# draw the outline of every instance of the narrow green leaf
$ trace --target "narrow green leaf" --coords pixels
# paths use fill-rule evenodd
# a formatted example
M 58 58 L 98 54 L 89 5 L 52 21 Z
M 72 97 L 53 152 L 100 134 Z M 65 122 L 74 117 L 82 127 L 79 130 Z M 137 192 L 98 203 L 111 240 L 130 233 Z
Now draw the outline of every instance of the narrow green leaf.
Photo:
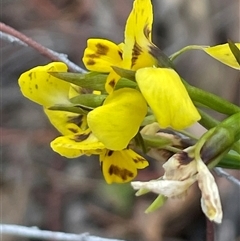
M 230 151 L 230 153 L 226 155 L 225 156 L 217 165 L 219 167 L 231 169 L 240 169 L 240 155 L 233 153 L 235 152 Z
M 166 146 L 170 144 L 172 144 L 171 140 L 168 139 L 168 138 L 160 136 L 154 135 L 156 136 L 150 135 L 146 135 L 142 134 L 142 137 L 144 141 L 146 146 L 148 147 L 152 147 L 161 148 Z
M 124 87 L 136 89 L 137 87 L 137 86 L 136 82 L 130 80 L 125 78 L 121 78 L 117 83 L 115 87 L 115 90 L 122 88 L 126 88 Z
M 87 113 L 93 109 L 94 108 L 85 107 L 87 106 L 72 104 L 74 105 L 58 105 L 52 106 L 47 109 L 51 110 L 62 111 L 66 111 L 70 112 L 75 113 L 86 115 Z
M 48 72 L 52 75 L 56 77 L 81 87 L 90 89 L 95 90 L 102 91 L 100 92 L 105 92 L 105 84 L 107 76 L 107 74 L 104 74 L 96 72 L 91 72 L 84 74 L 78 73 L 58 72 Z
M 70 99 L 71 102 L 75 104 L 79 104 L 85 106 L 93 108 L 95 108 L 102 105 L 102 104 L 106 97 L 106 95 L 102 95 L 88 94 L 82 94 Z
M 135 73 L 136 73 L 135 71 L 126 69 L 120 68 L 116 66 L 112 66 L 113 70 L 119 75 L 124 78 L 131 80 L 131 81 L 135 81 Z

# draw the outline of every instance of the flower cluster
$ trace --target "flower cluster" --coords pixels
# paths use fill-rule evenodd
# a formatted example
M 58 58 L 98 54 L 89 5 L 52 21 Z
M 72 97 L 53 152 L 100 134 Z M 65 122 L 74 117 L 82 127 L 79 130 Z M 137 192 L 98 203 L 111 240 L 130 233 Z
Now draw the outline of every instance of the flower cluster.
M 52 125 L 62 134 L 51 142 L 52 149 L 59 154 L 68 158 L 74 158 L 84 155 L 98 155 L 106 183 L 121 183 L 128 182 L 136 177 L 138 169 L 142 169 L 148 166 L 148 161 L 132 149 L 135 143 L 144 150 L 149 151 L 157 147 L 161 149 L 179 151 L 164 164 L 165 174 L 162 179 L 145 183 L 137 182 L 131 183 L 135 189 L 147 189 L 168 197 L 175 197 L 183 194 L 193 182 L 197 181 L 203 194 L 202 201 L 203 210 L 210 219 L 217 222 L 221 221 L 221 207 L 217 187 L 211 174 L 201 157 L 200 152 L 195 152 L 196 142 L 192 145 L 183 145 L 182 136 L 177 139 L 170 135 L 160 135 L 160 130 L 169 128 L 176 133 L 201 120 L 201 116 L 193 100 L 191 89 L 187 83 L 182 79 L 174 68 L 172 60 L 185 51 L 180 51 L 169 58 L 153 43 L 151 34 L 153 18 L 151 0 L 135 0 L 126 24 L 123 43 L 117 44 L 105 39 L 89 39 L 83 57 L 83 62 L 89 72 L 85 74 L 68 73 L 66 64 L 59 62 L 54 62 L 47 65 L 34 68 L 22 74 L 19 79 L 19 85 L 24 96 L 42 106 Z M 240 44 L 225 44 L 212 47 L 204 46 L 197 47 L 218 60 L 234 68 L 240 69 L 236 54 L 240 47 Z M 238 140 L 234 139 L 232 144 Z

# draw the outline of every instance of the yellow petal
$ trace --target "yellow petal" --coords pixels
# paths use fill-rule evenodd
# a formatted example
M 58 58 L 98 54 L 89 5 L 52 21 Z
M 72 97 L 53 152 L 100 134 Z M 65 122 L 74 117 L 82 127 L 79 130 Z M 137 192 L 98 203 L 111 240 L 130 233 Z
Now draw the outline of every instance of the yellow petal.
M 66 157 L 69 158 L 74 158 L 83 155 L 99 154 L 105 147 L 93 134 L 91 134 L 89 130 L 84 132 L 75 134 L 73 135 L 63 136 L 59 137 L 52 141 L 50 145 L 53 150 L 61 155 Z
M 174 129 L 179 130 L 183 129 L 193 124 L 201 118 L 197 110 L 193 104 L 187 92 L 178 75 L 175 71 L 171 69 L 161 68 L 144 68 L 136 71 L 136 80 L 141 91 L 144 97 L 153 111 L 156 118 L 158 122 L 162 128 L 171 127 Z
M 139 91 L 133 89 L 127 88 L 123 88 L 115 91 L 107 97 L 103 105 L 95 109 L 88 114 L 87 119 L 88 124 L 93 133 L 108 149 L 115 150 L 121 150 L 127 147 L 130 141 L 137 133 L 139 129 L 141 123 L 147 112 L 147 106 L 145 101 L 143 97 Z
M 110 184 L 114 182 L 119 183 L 123 183 L 131 181 L 137 174 L 137 169 L 141 169 L 146 167 L 147 165 L 148 167 L 148 162 L 142 157 L 130 149 L 124 149 L 126 150 L 119 151 L 115 151 L 107 150 L 100 154 L 100 160 L 102 165 L 102 169 L 104 177 L 107 183 Z
M 109 72 L 112 70 L 111 66 L 119 66 L 122 60 L 122 51 L 120 47 L 114 43 L 108 40 L 100 39 L 88 39 L 87 43 L 87 47 L 85 50 L 83 58 L 83 62 L 87 69 L 91 71 L 104 72 Z
M 230 49 L 228 44 L 221 44 L 223 45 L 219 45 L 211 47 L 203 48 L 204 51 L 212 57 L 216 59 L 224 64 L 236 69 L 240 69 L 240 66 L 233 54 L 231 50 Z M 240 43 L 239 43 L 234 44 L 240 49 Z
M 107 93 L 110 93 L 108 94 L 112 93 L 118 81 L 121 77 L 116 73 L 112 70 L 109 74 L 106 80 L 105 88 Z
M 154 58 L 149 53 L 152 46 L 155 46 L 151 42 L 151 38 L 152 26 L 153 18 L 152 5 L 150 0 L 135 0 L 134 2 L 133 9 L 130 14 L 127 21 L 125 29 L 125 42 L 123 54 L 123 66 L 124 68 L 136 70 L 143 67 L 153 66 L 156 62 Z
M 63 135 L 69 135 L 81 132 L 87 128 L 87 123 L 86 116 L 69 112 L 63 111 L 47 110 L 49 109 L 44 108 L 44 111 L 52 125 Z
M 39 66 L 32 69 L 24 73 L 20 76 L 19 81 L 20 88 L 24 96 L 37 103 L 46 107 L 52 106 L 56 104 L 69 104 L 68 96 L 70 84 L 49 74 L 48 72 L 67 72 L 67 67 L 64 63 L 58 62 L 54 62 L 44 66 Z

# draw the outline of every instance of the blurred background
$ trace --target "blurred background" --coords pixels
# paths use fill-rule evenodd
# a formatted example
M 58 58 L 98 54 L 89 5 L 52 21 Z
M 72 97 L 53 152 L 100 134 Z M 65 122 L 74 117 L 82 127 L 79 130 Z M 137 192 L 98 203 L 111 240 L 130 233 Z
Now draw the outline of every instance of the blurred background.
M 102 176 L 98 159 L 82 157 L 74 160 L 65 159 L 52 151 L 49 142 L 59 135 L 44 115 L 41 107 L 26 99 L 20 93 L 17 80 L 21 73 L 33 67 L 51 62 L 31 48 L 17 45 L 1 40 L 1 167 L 0 171 L 1 207 L 1 222 L 7 224 L 16 224 L 28 226 L 36 226 L 43 229 L 76 233 L 86 232 L 104 237 L 124 239 L 128 241 L 205 241 L 206 220 L 200 209 L 200 194 L 197 186 L 193 185 L 185 201 L 169 200 L 164 207 L 151 214 L 145 214 L 144 211 L 154 199 L 155 195 L 151 194 L 137 198 L 129 184 L 119 185 L 107 185 Z M 1 0 L 1 21 L 11 26 L 45 46 L 55 51 L 67 54 L 70 60 L 84 68 L 81 59 L 88 37 L 106 38 L 118 43 L 122 42 L 125 22 L 132 7 L 133 0 Z M 223 43 L 230 39 L 239 43 L 239 0 L 153 0 L 154 12 L 153 42 L 169 55 L 189 44 L 213 45 Z M 219 63 L 200 51 L 192 51 L 180 57 L 175 63 L 180 74 L 192 84 L 217 94 L 239 105 L 239 72 Z M 216 177 L 219 187 L 223 205 L 224 219 L 221 225 L 216 226 L 216 241 L 240 241 L 240 189 L 222 178 Z M 150 167 L 140 172 L 137 180 L 147 180 L 156 178 L 164 174 L 160 164 L 151 159 Z M 4 236 L 2 241 L 28 241 L 32 239 Z M 191 130 L 196 134 L 201 134 L 204 130 L 197 125 Z M 240 178 L 239 171 L 229 171 L 234 176 Z M 217 116 L 220 120 L 223 116 Z

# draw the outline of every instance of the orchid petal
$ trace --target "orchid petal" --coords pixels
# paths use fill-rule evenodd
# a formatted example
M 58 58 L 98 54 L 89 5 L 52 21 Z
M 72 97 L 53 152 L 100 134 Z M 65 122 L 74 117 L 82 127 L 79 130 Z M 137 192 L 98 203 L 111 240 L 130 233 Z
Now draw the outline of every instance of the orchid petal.
M 143 67 L 152 66 L 156 63 L 156 61 L 151 54 L 149 54 L 152 46 L 154 46 L 151 41 L 151 37 L 152 27 L 153 18 L 152 5 L 150 0 L 138 0 L 134 2 L 133 9 L 130 14 L 127 21 L 125 29 L 125 42 L 123 54 L 123 67 L 129 69 L 136 70 Z
M 116 73 L 114 73 L 116 72 L 112 70 L 109 74 L 106 80 L 105 88 L 107 93 L 110 93 L 108 94 L 112 93 L 118 81 L 121 77 Z
M 122 59 L 122 51 L 120 47 L 114 43 L 108 40 L 102 39 L 88 39 L 87 43 L 87 47 L 85 50 L 83 58 L 83 62 L 87 69 L 91 71 L 104 72 L 108 73 L 108 72 L 112 71 L 111 65 L 112 66 L 117 66 L 121 63 Z
M 75 133 L 81 132 L 87 128 L 87 123 L 86 116 L 69 112 L 63 111 L 47 110 L 49 109 L 44 108 L 44 111 L 52 125 L 63 135 L 77 134 Z
M 103 174 L 105 179 L 108 184 L 115 182 L 119 183 L 123 183 L 131 181 L 137 174 L 137 169 L 142 169 L 148 166 L 148 162 L 142 157 L 130 149 L 127 149 L 119 151 L 104 150 L 106 151 L 100 154 L 100 159 L 102 167 Z
M 144 68 L 137 70 L 136 75 L 136 80 L 141 91 L 144 97 L 153 111 L 154 114 L 158 122 L 162 128 L 171 127 L 176 130 L 180 130 L 190 126 L 200 119 L 200 116 L 197 110 L 193 104 L 179 76 L 173 69 L 159 68 L 152 68 Z
M 88 130 L 81 133 L 79 133 L 72 135 L 58 137 L 50 143 L 52 149 L 59 154 L 68 158 L 75 158 L 82 155 L 86 155 L 99 154 L 105 147 L 91 132 L 90 134 L 90 130 Z
M 136 90 L 128 88 L 123 88 L 115 91 L 107 97 L 102 106 L 96 108 L 88 114 L 87 119 L 88 124 L 93 133 L 108 149 L 113 150 L 121 150 L 127 147 L 130 140 L 137 134 L 140 125 L 147 112 L 147 106 L 145 101 L 140 92 Z
M 19 79 L 19 84 L 23 95 L 33 101 L 45 107 L 49 107 L 58 104 L 69 104 L 68 96 L 70 84 L 49 74 L 48 72 L 67 72 L 67 65 L 63 63 L 59 62 L 54 62 L 44 66 L 39 66 L 29 70 L 21 75 Z

